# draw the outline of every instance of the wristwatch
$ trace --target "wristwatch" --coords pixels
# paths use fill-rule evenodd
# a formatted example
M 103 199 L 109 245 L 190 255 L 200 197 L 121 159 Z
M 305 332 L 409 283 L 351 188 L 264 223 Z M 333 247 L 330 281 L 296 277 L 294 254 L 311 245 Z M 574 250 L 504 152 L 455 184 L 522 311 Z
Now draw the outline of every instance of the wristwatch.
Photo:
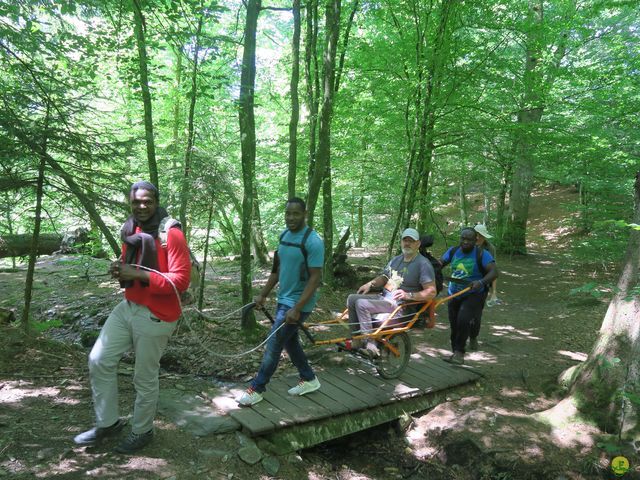
M 414 296 L 413 292 L 409 292 L 408 297 L 409 295 L 409 299 L 413 299 L 414 297 Z

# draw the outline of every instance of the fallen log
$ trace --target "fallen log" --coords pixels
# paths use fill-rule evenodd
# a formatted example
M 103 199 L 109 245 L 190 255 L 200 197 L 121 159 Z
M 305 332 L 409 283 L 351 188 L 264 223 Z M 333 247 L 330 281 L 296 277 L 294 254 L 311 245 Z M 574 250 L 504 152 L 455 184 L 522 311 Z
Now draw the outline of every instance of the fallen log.
M 29 254 L 31 248 L 32 234 L 19 234 L 17 235 L 0 235 L 0 258 L 25 256 Z M 61 249 L 63 236 L 56 234 L 41 234 L 39 238 L 38 255 L 49 255 Z

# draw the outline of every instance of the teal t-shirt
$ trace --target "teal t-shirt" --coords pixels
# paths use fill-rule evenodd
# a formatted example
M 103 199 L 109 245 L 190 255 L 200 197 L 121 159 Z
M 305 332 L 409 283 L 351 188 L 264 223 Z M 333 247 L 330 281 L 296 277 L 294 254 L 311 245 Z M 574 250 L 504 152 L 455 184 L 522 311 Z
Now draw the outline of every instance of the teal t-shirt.
M 278 248 L 278 255 L 280 264 L 279 271 L 279 285 L 277 302 L 292 307 L 297 303 L 309 279 L 301 280 L 301 273 L 304 269 L 304 257 L 300 248 L 293 246 L 280 244 Z M 322 268 L 324 261 L 324 242 L 316 232 L 312 230 L 305 243 L 305 248 L 307 252 L 307 264 L 309 268 Z M 286 231 L 281 241 L 300 245 L 305 233 L 309 227 L 305 227 L 297 232 Z M 302 308 L 302 312 L 311 312 L 315 306 L 318 294 L 317 288 L 312 297 Z

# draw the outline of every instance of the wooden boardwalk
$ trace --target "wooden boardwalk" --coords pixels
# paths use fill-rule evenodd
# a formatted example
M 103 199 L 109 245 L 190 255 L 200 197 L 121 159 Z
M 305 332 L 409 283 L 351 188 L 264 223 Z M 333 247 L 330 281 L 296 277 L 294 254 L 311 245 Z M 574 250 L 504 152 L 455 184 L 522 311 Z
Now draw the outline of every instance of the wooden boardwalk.
M 421 354 L 413 354 L 405 372 L 397 379 L 387 380 L 377 375 L 373 367 L 361 362 L 352 362 L 348 365 L 321 367 L 314 367 L 321 384 L 320 390 L 301 397 L 288 396 L 287 390 L 298 382 L 296 376 L 274 377 L 270 383 L 262 401 L 251 407 L 240 408 L 231 412 L 231 416 L 242 425 L 243 431 L 253 436 L 261 436 L 282 444 L 293 443 L 297 449 L 315 444 L 395 419 L 404 413 L 411 413 L 433 407 L 444 400 L 447 391 L 453 387 L 477 380 L 479 376 L 468 369 L 451 365 L 440 359 Z

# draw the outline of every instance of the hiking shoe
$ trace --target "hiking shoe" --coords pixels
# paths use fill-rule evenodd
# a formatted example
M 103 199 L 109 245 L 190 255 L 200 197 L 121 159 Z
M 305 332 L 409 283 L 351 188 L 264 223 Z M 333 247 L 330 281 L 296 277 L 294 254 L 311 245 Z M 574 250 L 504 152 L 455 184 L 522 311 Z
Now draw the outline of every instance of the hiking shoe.
M 380 351 L 378 347 L 375 342 L 371 341 L 368 341 L 364 349 L 367 354 L 371 357 L 376 358 L 380 356 Z
M 122 419 L 118 419 L 114 424 L 108 427 L 94 427 L 89 430 L 79 434 L 74 437 L 74 442 L 79 445 L 88 446 L 92 446 L 98 443 L 104 438 L 120 432 L 126 423 L 126 421 Z
M 317 377 L 316 376 L 313 380 L 307 381 L 301 379 L 297 385 L 288 390 L 288 395 L 296 395 L 301 396 L 310 393 L 319 389 L 321 385 Z
M 242 406 L 251 406 L 263 400 L 263 395 L 255 390 L 251 387 L 249 387 L 237 401 L 238 404 Z
M 447 359 L 444 360 L 448 362 L 455 365 L 463 365 L 464 363 L 464 353 L 457 351 L 456 351 Z
M 477 338 L 470 338 L 469 341 L 469 350 L 473 351 L 477 351 L 479 347 Z
M 150 431 L 140 434 L 136 434 L 132 432 L 128 435 L 126 439 L 122 442 L 115 448 L 115 452 L 123 454 L 130 454 L 135 452 L 141 449 L 151 442 L 153 438 L 153 430 L 148 430 Z

